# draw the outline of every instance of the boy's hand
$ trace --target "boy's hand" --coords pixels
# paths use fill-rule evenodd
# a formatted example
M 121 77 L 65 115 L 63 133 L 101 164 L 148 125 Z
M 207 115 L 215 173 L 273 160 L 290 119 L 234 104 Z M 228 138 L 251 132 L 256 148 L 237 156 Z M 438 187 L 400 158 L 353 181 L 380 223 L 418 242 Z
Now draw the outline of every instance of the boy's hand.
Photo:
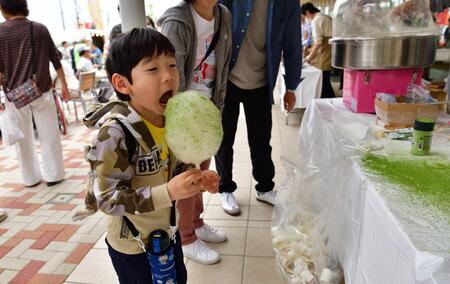
M 201 172 L 203 180 L 204 190 L 209 192 L 213 194 L 217 193 L 219 188 L 219 184 L 220 178 L 217 173 L 211 170 L 205 170 Z
M 201 171 L 197 169 L 190 169 L 174 177 L 167 183 L 167 187 L 171 200 L 176 200 L 185 199 L 195 195 L 199 193 L 204 190 L 204 186 L 203 177 Z

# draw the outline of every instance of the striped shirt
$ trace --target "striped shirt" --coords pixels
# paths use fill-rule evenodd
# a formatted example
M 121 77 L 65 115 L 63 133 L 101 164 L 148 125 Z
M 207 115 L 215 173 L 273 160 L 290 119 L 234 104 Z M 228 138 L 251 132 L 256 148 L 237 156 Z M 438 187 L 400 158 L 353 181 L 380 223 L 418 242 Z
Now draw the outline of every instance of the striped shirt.
M 25 18 L 19 18 L 8 20 L 0 24 L 0 73 L 3 73 L 3 87 L 6 92 L 10 91 L 26 81 L 32 74 L 31 46 L 30 25 L 30 21 Z M 37 85 L 42 92 L 47 92 L 51 87 L 52 83 L 49 71 L 49 61 L 51 61 L 56 71 L 61 68 L 60 58 L 49 32 L 45 26 L 37 22 L 33 22 L 33 36 L 35 48 L 34 59 L 36 66 L 36 77 Z

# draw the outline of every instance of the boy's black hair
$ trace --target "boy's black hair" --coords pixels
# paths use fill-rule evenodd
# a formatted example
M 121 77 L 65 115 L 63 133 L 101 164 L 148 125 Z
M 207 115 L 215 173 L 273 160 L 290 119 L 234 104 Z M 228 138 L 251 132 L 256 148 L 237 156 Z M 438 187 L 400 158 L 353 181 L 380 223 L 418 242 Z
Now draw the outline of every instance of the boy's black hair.
M 302 15 L 306 15 L 306 12 L 309 12 L 313 14 L 316 13 L 321 12 L 318 8 L 314 6 L 315 5 L 309 2 L 304 4 L 301 7 L 301 13 Z
M 15 16 L 19 15 L 28 16 L 29 14 L 28 6 L 27 4 L 27 0 L 0 0 L 0 6 L 2 10 L 8 14 Z
M 81 50 L 79 53 L 79 55 L 80 57 L 85 55 L 87 52 L 87 50 Z
M 183 0 L 188 3 L 192 3 L 196 0 Z
M 146 28 L 133 28 L 132 30 L 120 35 L 113 40 L 109 49 L 109 53 L 105 62 L 107 74 L 111 83 L 112 81 L 112 75 L 115 73 L 125 76 L 132 85 L 131 71 L 136 66 L 145 58 L 152 58 L 156 56 L 165 55 L 175 57 L 175 50 L 169 39 L 160 33 L 152 29 Z M 130 96 L 121 93 L 116 90 L 118 98 L 123 101 L 130 101 Z

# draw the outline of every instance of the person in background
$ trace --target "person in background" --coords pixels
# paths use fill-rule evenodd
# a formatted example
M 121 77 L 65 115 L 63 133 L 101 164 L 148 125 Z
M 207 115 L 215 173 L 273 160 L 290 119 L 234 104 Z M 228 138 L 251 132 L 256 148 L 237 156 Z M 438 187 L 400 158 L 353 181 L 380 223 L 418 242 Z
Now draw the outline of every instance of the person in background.
M 77 52 L 75 49 L 75 47 L 77 43 L 75 40 L 72 44 L 72 47 L 70 49 L 71 65 L 74 72 L 75 74 L 77 71 L 75 60 L 75 55 Z
M 331 83 L 331 45 L 329 44 L 329 40 L 332 36 L 332 18 L 321 13 L 319 9 L 315 7 L 312 3 L 306 3 L 301 6 L 301 12 L 310 22 L 311 20 L 313 45 L 305 59 L 305 62 L 314 66 L 321 70 L 323 75 L 322 84 L 322 91 L 321 98 L 334 98 L 335 96 Z
M 57 49 L 61 52 L 62 58 L 60 59 L 64 60 L 67 60 L 70 64 L 71 60 L 70 49 L 69 49 L 67 41 L 63 41 L 61 44 L 61 45 L 62 46 Z
M 180 80 L 178 91 L 195 90 L 204 96 L 212 100 L 219 109 L 223 108 L 226 91 L 227 74 L 231 55 L 231 16 L 226 7 L 217 4 L 217 0 L 186 0 L 178 5 L 167 10 L 159 20 L 161 27 L 161 32 L 166 35 L 175 47 L 177 64 Z M 202 192 L 190 198 L 179 200 L 177 206 L 180 213 L 179 227 L 183 248 L 184 256 L 203 264 L 214 264 L 220 260 L 219 254 L 203 242 L 224 242 L 227 238 L 224 233 L 206 224 L 200 216 L 204 210 Z M 200 170 L 208 170 L 212 159 L 208 159 L 200 165 Z M 211 49 L 209 55 L 207 52 L 211 45 Z
M 94 71 L 95 69 L 93 64 L 92 63 L 91 59 L 90 50 L 88 49 L 82 48 L 79 53 L 80 58 L 78 64 L 77 72 L 77 76 L 78 78 L 80 73 L 85 72 Z
M 33 59 L 37 64 L 35 81 L 42 95 L 27 105 L 17 110 L 19 118 L 17 127 L 22 130 L 24 137 L 16 144 L 16 148 L 24 184 L 29 187 L 38 185 L 43 179 L 47 182 L 47 186 L 53 186 L 63 181 L 65 175 L 61 141 L 58 126 L 56 109 L 51 88 L 52 82 L 49 70 L 49 61 L 51 61 L 61 82 L 61 93 L 64 100 L 69 99 L 68 90 L 58 51 L 46 27 L 39 23 L 27 19 L 29 12 L 26 0 L 0 0 L 0 10 L 6 21 L 0 24 L 0 82 L 6 94 L 25 82 L 30 78 L 32 71 L 32 57 L 31 26 L 33 30 L 33 42 L 34 46 Z M 35 141 L 33 127 L 33 118 L 36 125 L 42 155 L 43 171 L 41 172 Z
M 88 39 L 83 39 L 83 40 L 75 44 L 74 45 L 74 57 L 75 65 L 78 72 L 80 57 L 80 52 L 83 50 L 90 50 L 91 41 Z
M 90 51 L 91 59 L 92 63 L 97 66 L 101 66 L 102 62 L 102 52 L 95 44 L 91 43 L 90 47 Z
M 222 117 L 224 136 L 219 150 L 215 157 L 216 167 L 221 179 L 219 189 L 221 193 L 223 210 L 230 215 L 240 215 L 240 209 L 233 193 L 237 188 L 237 184 L 233 180 L 233 146 L 235 139 L 241 102 L 244 108 L 252 163 L 252 172 L 256 182 L 257 200 L 273 205 L 276 198 L 273 179 L 275 175 L 275 169 L 271 154 L 272 149 L 270 144 L 272 125 L 272 115 L 273 93 L 282 55 L 283 56 L 286 73 L 284 77 L 287 91 L 284 96 L 284 107 L 288 112 L 292 110 L 295 104 L 295 91 L 301 80 L 302 58 L 300 15 L 299 0 L 286 0 L 282 1 L 270 0 L 235 0 L 226 2 L 232 15 L 232 53 L 228 77 L 227 92 Z

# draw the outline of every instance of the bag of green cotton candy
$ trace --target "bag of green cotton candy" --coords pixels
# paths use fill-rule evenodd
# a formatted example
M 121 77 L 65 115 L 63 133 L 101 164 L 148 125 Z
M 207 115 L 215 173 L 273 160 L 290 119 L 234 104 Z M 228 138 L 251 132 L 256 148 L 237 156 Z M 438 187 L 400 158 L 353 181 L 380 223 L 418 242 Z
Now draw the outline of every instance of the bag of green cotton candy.
M 200 163 L 211 158 L 218 150 L 222 142 L 223 134 L 220 111 L 211 100 L 193 91 L 187 91 L 176 95 L 169 100 L 165 112 L 165 137 L 169 148 L 179 160 L 185 163 L 193 163 L 198 168 L 200 168 Z

